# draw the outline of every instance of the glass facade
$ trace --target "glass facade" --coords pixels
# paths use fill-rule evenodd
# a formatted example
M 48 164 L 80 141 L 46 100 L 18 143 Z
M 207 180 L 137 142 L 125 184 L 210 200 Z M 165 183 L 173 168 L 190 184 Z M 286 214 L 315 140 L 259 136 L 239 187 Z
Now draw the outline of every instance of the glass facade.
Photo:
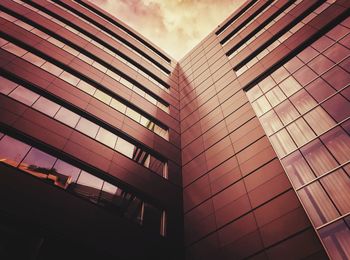
M 349 4 L 343 0 L 247 1 L 178 62 L 174 60 L 134 30 L 89 1 L 23 0 L 5 0 L 0 2 L 0 194 L 0 225 L 0 254 L 3 258 L 64 259 L 68 254 L 75 259 L 92 255 L 97 259 L 178 259 L 199 260 L 228 259 L 350 259 L 350 94 L 349 44 L 350 32 Z M 24 250 L 8 250 L 20 247 Z

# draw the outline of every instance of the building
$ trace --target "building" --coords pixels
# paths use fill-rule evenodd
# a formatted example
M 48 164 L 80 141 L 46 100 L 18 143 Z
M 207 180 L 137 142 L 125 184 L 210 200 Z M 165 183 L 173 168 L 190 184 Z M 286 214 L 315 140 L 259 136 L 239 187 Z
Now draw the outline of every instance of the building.
M 349 0 L 287 0 L 263 1 L 249 0 L 178 62 L 123 23 L 87 1 L 2 0 L 0 4 L 0 92 L 0 161 L 0 220 L 0 257 L 7 259 L 225 259 L 350 259 L 350 120 L 349 72 L 350 35 Z

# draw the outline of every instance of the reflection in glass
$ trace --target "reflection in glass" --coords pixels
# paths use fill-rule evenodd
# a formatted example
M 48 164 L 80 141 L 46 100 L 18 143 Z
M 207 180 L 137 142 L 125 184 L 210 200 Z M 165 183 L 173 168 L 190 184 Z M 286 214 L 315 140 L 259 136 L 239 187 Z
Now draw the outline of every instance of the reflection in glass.
M 302 89 L 292 96 L 290 98 L 291 101 L 296 108 L 299 112 L 300 114 L 304 114 L 305 113 L 318 104 L 316 102 L 304 89 Z
M 286 171 L 288 175 L 295 187 L 296 188 L 298 188 L 303 185 L 311 181 L 315 178 L 315 176 L 303 157 L 299 151 L 296 151 L 281 160 L 283 161 L 282 162 Z
M 263 96 L 259 98 L 253 103 L 252 104 L 257 115 L 260 116 L 266 112 L 271 109 L 271 105 L 270 105 L 265 97 L 266 96 Z
M 348 134 L 338 126 L 325 134 L 321 136 L 321 140 L 325 143 L 326 146 L 331 152 L 338 162 L 342 164 L 350 160 L 350 138 Z
M 285 100 L 284 102 L 275 107 L 275 110 L 277 114 L 280 118 L 282 122 L 286 125 L 292 121 L 300 115 L 289 100 Z
M 327 250 L 332 258 L 338 260 L 350 259 L 350 232 L 349 227 L 345 224 L 343 220 L 338 220 L 338 221 L 327 226 L 323 228 L 319 231 L 320 236 L 327 249 Z
M 283 129 L 281 130 L 270 137 L 270 140 L 274 147 L 276 152 L 280 158 L 288 154 L 292 151 L 297 148 L 296 146 L 292 140 L 286 129 Z
M 11 92 L 9 96 L 29 106 L 31 106 L 39 97 L 39 95 L 32 91 L 28 89 L 21 86 L 18 86 L 15 90 Z
M 280 87 L 283 91 L 288 97 L 292 95 L 296 92 L 302 88 L 300 84 L 291 76 L 279 84 Z
M 348 175 L 341 169 L 338 170 L 327 175 L 320 180 L 325 189 L 341 214 L 345 214 L 349 212 L 350 210 L 350 179 Z
M 60 107 L 59 105 L 41 96 L 34 104 L 32 107 L 38 110 L 51 117 L 52 117 L 56 114 Z
M 9 80 L 1 76 L 0 77 L 0 93 L 2 93 L 6 95 L 7 95 L 14 89 L 19 85 L 17 84 L 16 83 Z
M 321 186 L 317 181 L 311 184 L 298 191 L 298 193 L 303 203 L 305 208 L 316 227 L 321 226 L 321 225 L 338 217 L 339 215 L 336 210 L 329 198 L 326 194 Z
M 321 134 L 326 131 L 330 128 L 335 124 L 334 120 L 326 113 L 322 107 L 319 106 L 312 110 L 308 113 L 304 115 L 305 120 L 308 122 L 311 127 L 318 135 Z
M 29 150 L 30 146 L 8 136 L 4 136 L 0 141 L 0 162 L 3 162 L 11 165 L 16 167 L 22 160 Z
M 66 124 L 71 127 L 74 128 L 77 123 L 79 120 L 80 116 L 73 112 L 63 107 L 61 107 L 59 111 L 56 114 L 54 118 L 65 124 Z
M 345 119 L 350 116 L 350 102 L 343 97 L 342 95 L 338 94 L 323 103 L 322 106 L 337 122 L 339 122 Z
M 111 103 L 110 105 L 114 108 L 122 113 L 125 113 L 126 109 L 126 105 L 122 104 L 122 103 L 115 99 L 112 99 Z
M 337 162 L 335 160 L 327 150 L 323 144 L 318 140 L 314 140 L 301 149 L 301 151 L 305 157 L 311 167 L 317 176 L 319 176 L 333 169 L 338 166 Z
M 99 127 L 98 125 L 82 117 L 81 117 L 76 127 L 76 129 L 85 134 L 93 138 L 95 138 L 98 131 Z
M 116 150 L 128 157 L 131 158 L 133 157 L 133 155 L 135 147 L 134 145 L 130 143 L 119 137 L 118 138 L 117 143 L 115 147 Z
M 53 168 L 56 169 L 57 173 L 59 173 L 57 180 L 54 184 L 63 188 L 67 188 L 67 186 L 71 183 L 75 183 L 77 180 L 79 176 L 81 170 L 78 168 L 59 159 L 58 159 L 55 164 Z
M 301 146 L 316 136 L 315 135 L 314 133 L 309 126 L 308 126 L 303 118 L 300 118 L 298 119 L 287 126 L 287 129 L 290 134 L 297 145 L 299 147 Z
M 103 102 L 107 104 L 109 104 L 111 100 L 111 96 L 110 96 L 103 92 L 99 90 L 98 89 L 94 95 L 96 98 Z
M 266 93 L 266 96 L 270 103 L 273 107 L 277 105 L 282 102 L 282 101 L 286 99 L 286 97 L 278 86 L 277 86 L 273 88 L 273 89 Z
M 20 169 L 25 171 L 37 177 L 44 179 L 51 179 L 51 175 L 55 176 L 57 172 L 53 167 L 54 163 L 58 159 L 45 153 L 35 148 L 32 148 L 28 154 L 21 163 L 19 167 Z
M 270 110 L 270 111 L 266 113 L 260 117 L 260 120 L 266 133 L 268 136 L 274 133 L 284 126 L 283 125 L 280 120 L 274 110 Z
M 110 147 L 113 148 L 115 147 L 115 144 L 117 140 L 117 136 L 109 131 L 104 129 L 105 128 L 100 128 L 96 137 L 97 140 Z

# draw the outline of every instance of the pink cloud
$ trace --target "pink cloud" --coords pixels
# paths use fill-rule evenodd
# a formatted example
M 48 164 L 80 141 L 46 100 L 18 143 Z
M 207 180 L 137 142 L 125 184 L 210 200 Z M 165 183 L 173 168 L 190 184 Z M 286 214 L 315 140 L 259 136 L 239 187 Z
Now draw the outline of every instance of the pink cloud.
M 118 1 L 112 0 L 89 0 L 96 4 L 127 24 L 140 33 L 173 57 L 178 60 L 180 59 L 215 28 L 219 24 L 241 5 L 246 0 L 223 0 L 219 1 L 209 0 L 135 0 L 122 0 Z

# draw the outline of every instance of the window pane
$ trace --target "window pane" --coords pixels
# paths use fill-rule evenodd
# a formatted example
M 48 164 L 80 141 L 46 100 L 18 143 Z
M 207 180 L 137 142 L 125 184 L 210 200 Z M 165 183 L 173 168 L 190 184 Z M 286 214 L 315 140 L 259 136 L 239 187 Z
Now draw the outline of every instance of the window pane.
M 0 161 L 9 164 L 13 166 L 18 166 L 18 165 L 27 153 L 31 147 L 28 145 L 8 136 L 4 136 L 0 141 Z
M 103 180 L 99 178 L 84 171 L 81 171 L 81 173 L 77 181 L 77 185 L 74 185 L 73 191 L 78 195 L 83 197 L 91 201 L 92 202 L 97 203 L 99 200 L 101 188 L 102 188 Z
M 115 147 L 116 139 L 117 141 L 117 136 L 109 131 L 102 128 L 100 128 L 96 137 L 97 140 L 110 147 L 113 148 Z
M 332 259 L 350 259 L 350 230 L 343 221 L 344 220 L 340 220 L 327 226 L 323 228 L 319 231 L 321 238 L 327 249 Z
M 315 182 L 298 191 L 298 193 L 309 215 L 313 222 L 317 227 L 321 225 L 338 217 L 339 216 L 335 208 L 321 186 L 318 182 Z
M 111 103 L 110 105 L 114 108 L 122 113 L 125 113 L 126 109 L 126 106 L 117 100 L 116 99 L 112 99 Z
M 322 101 L 334 93 L 335 93 L 335 90 L 327 83 L 321 78 L 318 78 L 307 86 L 306 85 L 306 89 L 316 100 L 316 101 L 320 102 Z
M 337 162 L 334 159 L 330 154 L 322 143 L 318 140 L 314 140 L 301 149 L 301 151 L 315 173 L 315 174 L 319 176 L 333 169 L 338 166 Z
M 74 128 L 78 121 L 80 117 L 80 116 L 73 112 L 63 107 L 61 107 L 59 111 L 57 113 L 54 118 L 67 125 Z
M 280 103 L 284 100 L 286 99 L 286 97 L 278 86 L 277 86 L 273 88 L 273 89 L 266 93 L 266 96 L 270 103 L 273 107 Z
M 132 144 L 119 137 L 118 138 L 117 143 L 115 148 L 116 150 L 130 158 L 132 159 L 135 146 Z
M 76 127 L 76 129 L 85 134 L 93 138 L 95 138 L 98 131 L 99 127 L 98 125 L 82 117 L 81 117 Z
M 107 104 L 109 104 L 111 100 L 111 97 L 103 92 L 99 90 L 98 89 L 94 95 L 96 98 Z
M 290 96 L 302 88 L 300 84 L 291 76 L 285 80 L 279 84 L 279 85 L 283 91 L 287 96 Z
M 87 93 L 91 95 L 93 95 L 95 92 L 96 90 L 97 89 L 84 81 L 81 80 L 78 84 L 77 87 Z
M 320 180 L 325 189 L 329 195 L 330 197 L 336 205 L 336 206 L 341 213 L 341 214 L 345 214 L 349 212 L 350 210 L 350 180 L 349 176 L 345 174 L 345 172 L 341 169 L 327 175 Z
M 80 79 L 76 77 L 70 73 L 69 73 L 65 71 L 63 71 L 61 75 L 59 77 L 70 84 L 74 86 L 76 86 L 78 84 L 79 80 Z
M 253 101 L 252 105 L 257 115 L 260 116 L 266 112 L 271 109 L 271 105 L 270 105 L 265 97 L 266 96 L 263 96 L 259 98 L 254 102 Z
M 60 107 L 59 105 L 43 97 L 40 97 L 34 104 L 32 107 L 52 117 L 56 114 Z
M 90 187 L 95 189 L 100 190 L 102 189 L 103 180 L 95 176 L 84 171 L 81 171 L 81 173 L 77 181 L 78 184 Z
M 27 172 L 36 176 L 37 177 L 47 179 L 51 173 L 55 176 L 56 172 L 52 167 L 57 159 L 57 158 L 54 157 L 50 155 L 35 148 L 32 148 L 20 165 L 19 168 Z
M 66 188 L 70 183 L 75 183 L 77 180 L 81 170 L 78 168 L 61 160 L 58 159 L 53 168 L 56 169 L 58 178 L 57 181 L 56 185 Z
M 322 136 L 321 139 L 324 142 L 326 146 L 331 152 L 338 161 L 338 162 L 342 164 L 350 160 L 350 138 L 348 134 L 343 130 L 339 127 L 335 127 L 337 128 L 333 129 Z
M 274 133 L 278 130 L 283 126 L 280 120 L 274 110 L 271 110 L 259 118 L 261 119 L 260 120 L 267 135 L 270 135 Z
M 128 107 L 126 110 L 126 115 L 133 119 L 134 120 L 138 122 L 139 122 L 141 115 L 139 113 Z
M 315 177 L 315 176 L 303 157 L 299 151 L 295 151 L 295 152 L 289 155 L 282 160 L 282 162 L 287 173 L 295 187 L 296 188 L 298 188 L 308 182 L 312 181 Z
M 39 67 L 45 63 L 45 60 L 36 55 L 29 52 L 25 54 L 22 58 Z
M 270 137 L 271 142 L 276 152 L 279 156 L 280 157 L 282 157 L 286 155 L 295 149 L 296 149 L 296 147 L 294 143 L 286 130 L 287 129 L 282 129 L 282 130 L 276 133 Z
M 9 96 L 29 106 L 31 106 L 39 97 L 39 95 L 32 91 L 21 86 L 18 86 L 14 91 L 13 90 Z
M 7 79 L 1 76 L 0 77 L 0 93 L 2 93 L 6 95 L 7 95 L 18 86 L 18 84 Z
M 293 104 L 299 112 L 301 114 L 303 114 L 311 109 L 317 105 L 316 101 L 303 89 L 293 95 L 290 99 Z
M 318 106 L 307 114 L 305 114 L 304 119 L 308 122 L 311 127 L 318 135 L 326 131 L 330 128 L 335 124 L 334 120 L 326 113 L 322 107 Z
M 345 119 L 350 116 L 350 102 L 347 100 L 342 96 L 338 94 L 323 103 L 322 106 L 337 122 L 339 122 Z
M 282 122 L 286 125 L 292 121 L 300 115 L 289 100 L 285 100 L 285 101 L 276 107 L 275 110 L 277 114 L 280 118 Z
M 299 119 L 293 122 L 289 125 L 287 127 L 288 132 L 289 132 L 293 139 L 296 143 L 299 148 L 301 146 L 316 136 L 309 126 L 306 123 L 304 119 L 300 118 Z
M 19 57 L 23 56 L 23 55 L 28 52 L 27 51 L 11 43 L 9 43 L 7 44 L 3 46 L 2 45 L 2 49 L 4 49 L 9 52 L 14 54 L 15 55 Z
M 63 70 L 60 68 L 49 62 L 46 62 L 45 64 L 41 66 L 41 68 L 50 73 L 56 76 L 59 76 L 62 72 Z

